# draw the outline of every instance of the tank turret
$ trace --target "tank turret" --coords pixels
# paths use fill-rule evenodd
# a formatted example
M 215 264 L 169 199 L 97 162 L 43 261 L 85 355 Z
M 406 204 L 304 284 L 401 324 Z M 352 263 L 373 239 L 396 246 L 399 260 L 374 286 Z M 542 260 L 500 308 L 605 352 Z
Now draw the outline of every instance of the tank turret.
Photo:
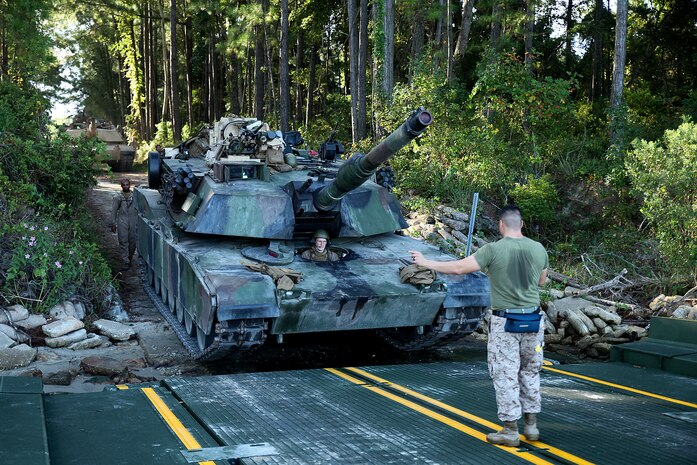
M 149 184 L 151 188 L 157 188 L 175 225 L 188 233 L 284 240 L 310 235 L 317 228 L 327 229 L 334 237 L 361 237 L 404 229 L 407 225 L 401 214 L 399 203 L 387 189 L 369 181 L 378 167 L 425 130 L 432 121 L 431 113 L 420 107 L 396 130 L 366 154 L 356 153 L 349 160 L 327 159 L 301 159 L 295 169 L 284 162 L 282 135 L 276 131 L 270 131 L 268 125 L 252 118 L 225 118 L 214 125 L 206 144 L 197 144 L 187 141 L 182 147 L 206 146 L 208 151 L 193 157 L 186 148 L 173 158 L 161 159 L 156 151 L 150 154 Z

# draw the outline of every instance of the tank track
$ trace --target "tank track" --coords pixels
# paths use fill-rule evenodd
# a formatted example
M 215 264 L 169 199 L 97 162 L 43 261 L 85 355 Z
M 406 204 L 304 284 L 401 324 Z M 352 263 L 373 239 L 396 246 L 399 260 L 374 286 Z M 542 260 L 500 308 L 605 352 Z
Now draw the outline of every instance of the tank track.
M 401 328 L 378 330 L 379 334 L 388 344 L 400 350 L 409 352 L 433 348 L 446 345 L 472 333 L 477 329 L 484 313 L 485 307 L 464 307 L 462 308 L 441 308 L 433 325 L 425 328 L 423 334 L 417 334 L 416 328 Z
M 156 293 L 154 288 L 146 282 L 145 275 L 143 273 L 143 287 L 155 306 L 185 347 L 193 359 L 203 362 L 219 360 L 233 354 L 237 355 L 248 352 L 257 348 L 263 344 L 266 338 L 266 322 L 262 320 L 232 320 L 216 324 L 213 342 L 203 352 L 199 347 L 196 337 L 190 336 L 168 307 Z

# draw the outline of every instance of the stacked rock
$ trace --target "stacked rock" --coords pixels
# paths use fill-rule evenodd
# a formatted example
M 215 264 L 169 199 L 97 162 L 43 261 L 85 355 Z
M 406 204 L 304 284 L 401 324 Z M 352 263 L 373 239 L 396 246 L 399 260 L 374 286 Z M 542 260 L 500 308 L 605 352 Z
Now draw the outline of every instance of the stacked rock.
M 25 366 L 32 362 L 36 357 L 37 349 L 31 347 L 25 342 L 29 342 L 29 338 L 23 329 L 28 329 L 38 321 L 34 318 L 29 320 L 30 315 L 27 309 L 21 305 L 15 305 L 5 309 L 0 309 L 0 368 L 2 370 Z M 26 325 L 21 324 L 26 322 Z
M 649 305 L 649 308 L 658 315 L 674 318 L 684 319 L 697 320 L 697 298 L 686 298 L 686 296 L 668 296 L 661 294 L 654 299 Z

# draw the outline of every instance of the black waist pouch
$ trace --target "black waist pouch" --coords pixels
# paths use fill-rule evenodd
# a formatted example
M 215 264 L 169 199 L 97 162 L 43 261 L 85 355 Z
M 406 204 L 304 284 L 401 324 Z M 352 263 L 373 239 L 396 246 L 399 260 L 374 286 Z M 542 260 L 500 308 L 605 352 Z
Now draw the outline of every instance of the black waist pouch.
M 504 328 L 505 332 L 518 333 L 535 333 L 539 331 L 540 323 L 542 315 L 538 312 L 534 313 L 526 314 L 506 314 L 506 320 Z

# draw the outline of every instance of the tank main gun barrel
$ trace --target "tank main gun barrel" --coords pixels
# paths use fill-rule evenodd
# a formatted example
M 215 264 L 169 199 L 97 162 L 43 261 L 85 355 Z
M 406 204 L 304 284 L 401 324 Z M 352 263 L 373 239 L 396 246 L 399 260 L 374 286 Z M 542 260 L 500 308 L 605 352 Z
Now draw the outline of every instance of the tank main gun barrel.
M 421 106 L 412 113 L 408 119 L 396 130 L 380 143 L 371 149 L 368 154 L 357 154 L 353 156 L 341 167 L 332 183 L 317 192 L 314 199 L 315 207 L 320 211 L 330 211 L 344 195 L 360 186 L 376 171 L 378 167 L 425 130 L 433 121 L 432 115 Z

